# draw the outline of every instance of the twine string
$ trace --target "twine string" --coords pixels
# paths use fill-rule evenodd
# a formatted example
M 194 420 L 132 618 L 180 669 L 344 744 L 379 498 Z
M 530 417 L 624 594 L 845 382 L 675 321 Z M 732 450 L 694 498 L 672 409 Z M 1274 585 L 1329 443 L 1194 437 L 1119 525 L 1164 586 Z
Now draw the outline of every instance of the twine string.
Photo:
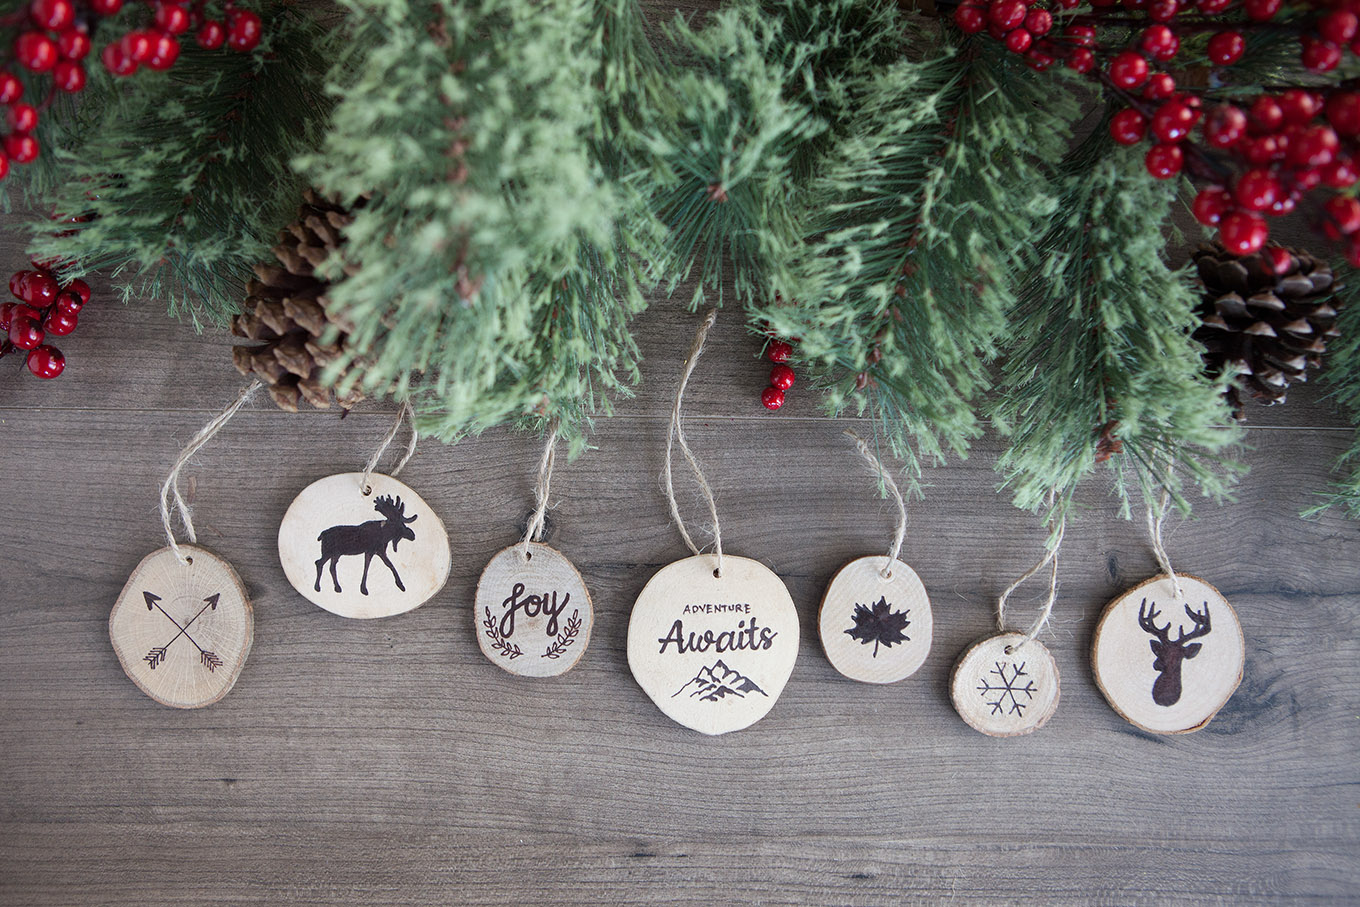
M 550 482 L 555 460 L 555 446 L 558 438 L 560 425 L 558 421 L 554 420 L 544 448 L 539 467 L 535 490 L 536 509 L 528 523 L 523 543 L 523 553 L 526 561 L 531 558 L 530 547 L 531 542 L 538 541 L 545 527 L 548 504 Z
M 842 433 L 854 442 L 861 456 L 891 494 L 896 504 L 898 517 L 895 533 L 888 552 L 888 561 L 880 572 L 882 579 L 892 579 L 891 566 L 899 557 L 905 537 L 907 525 L 907 515 L 904 499 L 890 472 L 864 439 L 852 431 L 847 430 Z
M 1037 618 L 1020 642 L 1006 649 L 1008 654 L 1018 650 L 1036 638 L 1050 620 L 1057 594 L 1058 564 L 1058 556 L 1066 528 L 1066 518 L 1064 515 L 1052 544 L 1041 559 L 1003 591 L 997 602 L 997 625 L 1000 632 L 1006 632 L 1005 612 L 1008 599 L 1022 584 L 1041 571 L 1046 566 L 1051 565 L 1048 594 Z M 1053 505 L 1055 494 L 1050 491 L 1049 500 L 1049 508 Z
M 711 515 L 716 559 L 715 576 L 722 577 L 722 548 L 719 522 L 714 495 L 704 476 L 699 463 L 689 447 L 683 431 L 681 415 L 682 400 L 689 379 L 702 352 L 708 331 L 716 321 L 716 310 L 712 310 L 704 319 L 697 332 L 685 363 L 675 397 L 667 441 L 664 471 L 664 487 L 672 517 L 689 549 L 697 556 L 701 553 L 684 524 L 674 492 L 672 461 L 674 444 L 678 440 L 680 449 L 693 472 Z
M 1163 488 L 1159 503 L 1155 509 L 1151 500 L 1147 499 L 1146 516 L 1147 526 L 1154 554 L 1161 569 L 1172 582 L 1176 597 L 1181 600 L 1184 596 L 1180 578 L 1174 571 L 1163 541 L 1163 529 L 1165 520 L 1169 512 L 1171 500 L 1169 489 Z
M 409 419 L 411 435 L 405 453 L 388 475 L 395 478 L 414 455 L 418 438 L 418 434 L 414 421 L 413 411 L 408 401 L 403 401 L 394 422 L 378 448 L 366 463 L 359 484 L 362 492 L 366 497 L 372 493 L 370 478 L 382 457 L 393 442 L 403 423 Z
M 181 564 L 188 565 L 193 561 L 182 552 L 173 532 L 170 508 L 170 500 L 172 496 L 190 544 L 197 542 L 196 532 L 192 522 L 192 510 L 181 494 L 179 487 L 179 475 L 191 458 L 216 435 L 262 386 L 262 382 L 257 379 L 241 391 L 237 399 L 204 426 L 180 453 L 161 487 L 160 514 L 169 547 Z

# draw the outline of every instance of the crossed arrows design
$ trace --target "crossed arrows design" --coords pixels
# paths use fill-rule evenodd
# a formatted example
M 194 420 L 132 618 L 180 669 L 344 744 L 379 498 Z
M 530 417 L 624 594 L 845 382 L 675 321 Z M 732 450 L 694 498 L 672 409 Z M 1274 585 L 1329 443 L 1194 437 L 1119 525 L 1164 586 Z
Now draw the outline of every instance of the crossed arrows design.
M 205 605 L 186 624 L 181 625 L 159 605 L 160 597 L 150 592 L 144 591 L 144 597 L 149 611 L 158 610 L 173 624 L 178 628 L 178 633 L 162 646 L 152 648 L 144 658 L 152 670 L 164 661 L 169 647 L 181 636 L 187 639 L 199 650 L 201 663 L 211 672 L 224 663 L 215 652 L 204 649 L 188 632 L 189 627 L 208 609 L 217 610 L 220 594 L 216 593 L 204 599 Z

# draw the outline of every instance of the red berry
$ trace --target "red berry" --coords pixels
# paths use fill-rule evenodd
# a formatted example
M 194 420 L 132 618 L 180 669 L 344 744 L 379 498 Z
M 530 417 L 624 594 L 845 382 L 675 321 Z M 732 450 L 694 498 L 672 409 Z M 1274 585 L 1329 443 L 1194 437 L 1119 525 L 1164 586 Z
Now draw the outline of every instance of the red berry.
M 146 63 L 151 57 L 154 47 L 154 33 L 142 30 L 135 30 L 125 34 L 119 42 L 120 47 L 124 54 L 135 63 L 140 64 Z
M 4 179 L 8 174 L 10 167 L 8 156 L 1 152 L 0 153 L 0 179 Z
M 37 109 L 28 104 L 20 103 L 11 106 L 8 111 L 7 120 L 11 129 L 20 132 L 30 132 L 37 126 L 38 114 Z
M 6 303 L 0 304 L 0 331 L 8 331 L 13 311 L 16 307 L 16 303 Z
M 792 387 L 795 381 L 795 374 L 793 369 L 787 365 L 782 363 L 774 366 L 770 374 L 770 385 L 778 390 L 785 391 Z
M 1151 131 L 1159 142 L 1175 142 L 1187 136 L 1198 119 L 1198 113 L 1183 101 L 1171 100 L 1160 105 L 1154 114 L 1151 123 Z
M 115 76 L 126 76 L 135 72 L 138 65 L 125 51 L 120 43 L 111 43 L 105 47 L 101 53 L 101 59 L 107 70 Z
M 247 52 L 252 50 L 259 44 L 262 34 L 262 25 L 260 17 L 252 11 L 244 10 L 236 10 L 229 16 L 228 25 L 227 44 L 232 51 Z M 1024 16 L 1025 4 L 1020 0 L 1000 0 L 1004 4 L 1012 4 L 1020 8 L 1020 13 L 1014 24 L 1018 25 Z
M 1327 165 L 1335 159 L 1340 147 L 1339 139 L 1335 131 L 1327 126 L 1317 125 L 1308 128 L 1291 137 L 1286 156 L 1290 163 L 1299 167 L 1319 167 Z
M 1075 72 L 1083 74 L 1090 72 L 1095 67 L 1095 56 L 1093 51 L 1087 48 L 1081 47 L 1072 50 L 1067 57 L 1066 65 Z
M 84 305 L 77 294 L 69 290 L 65 290 L 58 294 L 55 304 L 55 310 L 67 314 L 74 316 L 80 312 Z
M 783 391 L 775 387 L 771 386 L 763 390 L 761 394 L 761 402 L 767 409 L 774 410 L 781 408 L 785 401 L 785 395 Z
M 16 312 L 12 315 L 8 333 L 10 342 L 16 347 L 27 350 L 33 349 L 43 342 L 45 335 L 37 319 L 25 313 L 21 314 Z
M 22 82 L 12 72 L 4 71 L 0 73 L 0 104 L 12 104 L 22 96 L 23 90 Z
M 1233 0 L 1197 0 L 1196 5 L 1200 12 L 1206 15 L 1216 15 L 1225 12 L 1232 4 Z
M 1248 17 L 1254 21 L 1266 21 L 1274 17 L 1281 7 L 1284 0 L 1245 0 L 1244 9 Z
M 1289 89 L 1280 96 L 1279 103 L 1286 123 L 1296 125 L 1306 124 L 1313 119 L 1322 108 L 1322 103 L 1319 97 L 1310 92 L 1299 89 Z
M 58 52 L 63 59 L 74 61 L 80 60 L 87 56 L 91 48 L 91 43 L 87 33 L 77 28 L 72 28 L 64 31 L 58 36 Z
M 1341 9 L 1332 12 L 1324 16 L 1318 21 L 1317 28 L 1322 37 L 1327 40 L 1339 45 L 1347 44 L 1355 37 L 1360 26 L 1360 17 L 1350 10 Z
M 1027 13 L 1027 4 L 1022 0 L 993 0 L 988 10 L 988 18 L 991 23 L 1008 31 L 1021 25 Z
M 1323 167 L 1321 171 L 1322 182 L 1331 188 L 1346 188 L 1360 181 L 1360 174 L 1354 167 L 1350 160 L 1343 158 Z
M 1166 73 L 1158 73 L 1151 75 L 1143 90 L 1143 98 L 1150 100 L 1163 100 L 1171 98 L 1175 94 L 1176 86 L 1174 78 Z
M 1064 9 L 1071 10 L 1076 8 L 1081 5 L 1082 0 L 1058 0 L 1058 5 Z
M 1360 93 L 1339 90 L 1328 97 L 1325 107 L 1326 118 L 1337 133 L 1346 136 L 1360 135 Z
M 110 16 L 115 14 L 122 8 L 124 0 L 90 0 L 91 9 L 97 14 L 101 16 Z
M 1007 33 L 1005 39 L 1005 43 L 1008 49 L 1015 53 L 1025 53 L 1030 47 L 1033 42 L 1033 37 L 1028 31 L 1022 28 L 1016 28 Z
M 10 135 L 5 136 L 3 142 L 5 154 L 16 163 L 28 163 L 36 159 L 39 153 L 38 142 L 29 134 L 11 133 Z
M 1295 171 L 1293 175 L 1293 183 L 1298 195 L 1314 188 L 1322 182 L 1322 168 L 1303 168 Z
M 953 19 L 956 26 L 966 34 L 976 34 L 984 30 L 987 24 L 986 15 L 981 9 L 973 6 L 959 6 L 954 10 Z M 221 46 L 226 36 L 225 30 L 218 22 L 207 22 L 198 33 L 197 40 L 200 45 L 211 50 Z
M 34 72 L 46 72 L 54 66 L 58 58 L 57 44 L 43 32 L 31 31 L 19 35 L 15 42 L 15 55 L 20 65 Z
M 1155 22 L 1168 22 L 1175 18 L 1179 11 L 1179 0 L 1151 0 L 1147 5 L 1147 17 Z
M 1223 187 L 1213 186 L 1202 190 L 1198 193 L 1192 204 L 1192 213 L 1199 222 L 1207 226 L 1212 226 L 1218 224 L 1222 218 L 1232 207 L 1232 197 Z
M 9 287 L 10 291 L 16 298 L 25 299 L 27 294 L 27 284 L 35 272 L 27 271 L 20 271 L 13 274 L 9 280 Z
M 1148 151 L 1145 157 L 1145 167 L 1152 176 L 1159 179 L 1168 179 L 1176 175 L 1181 171 L 1184 161 L 1184 155 L 1179 144 L 1162 143 L 1153 145 Z
M 1324 210 L 1330 219 L 1330 223 L 1324 225 L 1324 229 L 1332 227 L 1341 234 L 1347 235 L 1360 231 L 1360 200 L 1344 196 L 1333 196 L 1324 205 Z M 1327 230 L 1332 239 L 1337 239 L 1337 235 L 1331 235 L 1331 230 Z
M 1220 238 L 1225 247 L 1235 255 L 1249 255 L 1262 247 L 1269 235 L 1269 230 L 1265 220 L 1257 214 L 1235 211 L 1224 216 L 1220 224 Z
M 72 279 L 63 290 L 76 294 L 79 298 L 82 305 L 88 302 L 91 296 L 91 290 L 88 284 L 84 281 L 80 279 Z
M 1161 24 L 1151 26 L 1144 31 L 1140 41 L 1140 46 L 1146 53 L 1159 60 L 1169 60 L 1175 56 L 1179 49 L 1179 40 L 1168 26 Z
M 1336 68 L 1342 58 L 1342 51 L 1340 47 L 1332 42 L 1316 38 L 1310 35 L 1304 35 L 1301 40 L 1303 47 L 1300 59 L 1304 66 L 1311 71 L 1318 72 L 1326 72 Z
M 24 286 L 25 294 L 21 297 L 26 302 L 38 308 L 44 308 L 54 303 L 60 290 L 57 281 L 49 274 L 34 271 Z
M 157 0 L 154 9 L 154 21 L 159 30 L 174 35 L 180 34 L 189 29 L 189 12 L 181 4 L 167 0 Z
M 1223 148 L 1231 147 L 1241 140 L 1247 131 L 1247 116 L 1241 109 L 1232 105 L 1224 104 L 1215 107 L 1209 111 L 1203 127 L 1203 132 L 1208 143 L 1214 147 Z
M 78 324 L 78 318 L 76 314 L 62 311 L 59 306 L 49 311 L 42 325 L 47 333 L 56 336 L 66 336 L 73 332 Z
M 1055 57 L 1051 55 L 1042 43 L 1032 48 L 1024 57 L 1025 64 L 1035 71 L 1043 72 L 1049 69 L 1056 61 Z
M 1081 47 L 1089 47 L 1093 46 L 1095 37 L 1095 28 L 1088 26 L 1073 25 L 1064 29 L 1063 36 L 1069 39 L 1072 44 Z
M 1131 50 L 1127 50 L 1120 53 L 1111 61 L 1108 72 L 1111 79 L 1117 87 L 1125 89 L 1133 89 L 1142 85 L 1148 77 L 1148 65 L 1146 59 L 1140 54 Z
M 766 353 L 768 359 L 773 362 L 780 363 L 786 362 L 791 357 L 793 350 L 792 345 L 784 341 L 778 340 L 774 340 L 769 343 Z
M 196 40 L 200 47 L 211 50 L 219 49 L 226 42 L 226 28 L 218 21 L 207 21 L 198 31 Z M 974 7 L 961 7 L 956 8 L 955 15 L 955 22 L 965 33 L 972 34 L 981 31 L 985 25 L 985 15 L 979 10 Z M 970 13 L 964 18 L 970 23 L 976 21 L 976 28 L 966 25 L 964 20 L 959 17 L 966 9 Z
M 1210 60 L 1219 65 L 1230 65 L 1239 61 L 1245 50 L 1245 40 L 1239 32 L 1231 31 L 1224 31 L 1216 34 L 1210 38 L 1207 48 L 1207 54 Z
M 56 65 L 53 71 L 53 77 L 54 83 L 59 90 L 69 93 L 78 93 L 84 89 L 87 79 L 86 71 L 80 64 L 68 61 L 62 61 Z
M 1263 250 L 1264 263 L 1275 275 L 1282 275 L 1288 273 L 1293 266 L 1293 258 L 1289 251 L 1279 246 L 1271 246 Z
M 154 70 L 165 70 L 171 67 L 179 55 L 181 49 L 178 40 L 170 34 L 158 34 L 153 40 L 153 51 L 147 62 L 147 66 Z
M 29 7 L 30 15 L 35 24 L 41 28 L 53 31 L 60 31 L 70 27 L 75 19 L 75 7 L 71 0 L 32 0 Z
M 1263 95 L 1256 98 L 1250 109 L 1250 115 L 1253 131 L 1259 133 L 1271 133 L 1279 130 L 1284 123 L 1284 111 L 1276 99 L 1267 95 Z
M 1124 145 L 1132 145 L 1142 141 L 1146 133 L 1148 122 L 1146 117 L 1138 111 L 1131 108 L 1125 108 L 1114 115 L 1110 122 L 1110 132 L 1113 139 L 1118 143 Z
M 1360 267 L 1360 235 L 1353 235 L 1349 238 L 1346 256 L 1349 263 L 1356 267 Z
M 1241 153 L 1249 163 L 1257 165 L 1264 165 L 1283 155 L 1280 144 L 1280 137 L 1269 135 L 1246 139 L 1241 148 Z
M 1249 211 L 1264 211 L 1270 208 L 1283 193 L 1279 182 L 1269 171 L 1262 169 L 1253 169 L 1247 171 L 1238 177 L 1233 194 L 1235 200 L 1240 207 Z
M 55 347 L 48 345 L 42 345 L 32 349 L 27 358 L 27 365 L 32 374 L 41 379 L 52 379 L 60 375 L 64 369 L 65 363 L 64 355 Z
M 1022 26 L 1035 37 L 1045 36 L 1051 30 L 1053 22 L 1051 13 L 1042 9 L 1031 9 L 1027 14 Z

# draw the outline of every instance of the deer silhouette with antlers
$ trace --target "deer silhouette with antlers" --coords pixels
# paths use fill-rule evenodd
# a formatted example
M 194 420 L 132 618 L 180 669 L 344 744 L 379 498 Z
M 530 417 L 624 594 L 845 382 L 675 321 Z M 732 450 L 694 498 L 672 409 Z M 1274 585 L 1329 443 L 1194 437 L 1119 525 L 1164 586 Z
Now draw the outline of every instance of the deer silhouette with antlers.
M 396 568 L 386 554 L 386 548 L 390 544 L 394 553 L 401 539 L 415 540 L 415 534 L 408 524 L 416 520 L 418 515 L 405 516 L 403 503 L 399 497 L 383 496 L 375 501 L 374 508 L 386 519 L 370 521 L 357 525 L 345 525 L 332 527 L 320 533 L 321 556 L 316 562 L 315 591 L 321 592 L 321 578 L 324 566 L 328 561 L 335 592 L 342 592 L 336 572 L 338 559 L 343 556 L 364 555 L 364 564 L 360 592 L 368 596 L 367 579 L 371 560 L 376 556 L 390 569 L 398 589 L 404 592 L 405 587 Z
M 1195 625 L 1191 631 L 1179 630 L 1177 640 L 1170 640 L 1171 621 L 1165 627 L 1159 628 L 1155 622 L 1160 613 L 1154 603 L 1150 606 L 1145 598 L 1140 606 L 1139 617 L 1139 627 L 1156 638 L 1149 641 L 1154 656 L 1153 669 L 1159 673 L 1153 685 L 1152 696 L 1155 703 L 1168 708 L 1178 702 L 1182 693 L 1182 664 L 1185 659 L 1194 658 L 1201 650 L 1203 644 L 1191 641 L 1208 635 L 1211 630 L 1209 607 L 1205 601 L 1203 612 L 1196 612 L 1187 604 L 1184 609 Z

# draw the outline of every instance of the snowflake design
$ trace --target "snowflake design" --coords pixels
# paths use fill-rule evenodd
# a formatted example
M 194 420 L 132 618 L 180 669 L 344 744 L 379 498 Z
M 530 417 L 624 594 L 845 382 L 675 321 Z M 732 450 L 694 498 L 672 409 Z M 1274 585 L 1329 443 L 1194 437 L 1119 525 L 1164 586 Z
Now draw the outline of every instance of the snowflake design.
M 1016 664 L 997 660 L 995 668 L 987 673 L 997 676 L 999 682 L 993 683 L 988 676 L 982 677 L 978 690 L 992 709 L 991 715 L 1004 714 L 1011 714 L 1023 717 L 1023 709 L 1029 705 L 1038 689 L 1032 679 L 1027 679 L 1022 682 L 1020 678 L 1029 678 L 1024 662 Z M 1028 698 L 1022 702 L 1018 697 L 1022 694 Z

